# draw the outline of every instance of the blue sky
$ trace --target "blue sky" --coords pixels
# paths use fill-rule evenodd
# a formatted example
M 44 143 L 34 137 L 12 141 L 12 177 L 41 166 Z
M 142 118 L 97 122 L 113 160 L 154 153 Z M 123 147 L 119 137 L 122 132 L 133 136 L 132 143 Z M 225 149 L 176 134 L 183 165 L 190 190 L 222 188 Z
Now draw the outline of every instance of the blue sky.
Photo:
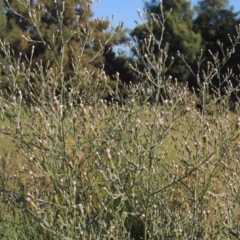
M 112 18 L 112 14 L 115 13 L 115 17 L 114 24 L 117 25 L 120 21 L 124 21 L 124 26 L 128 28 L 134 28 L 136 24 L 135 24 L 134 20 L 136 20 L 140 23 L 142 22 L 141 21 L 138 16 L 137 11 L 137 9 L 143 10 L 143 6 L 144 0 L 99 0 L 98 4 L 96 0 L 95 0 L 94 3 L 95 5 L 93 9 L 94 15 L 94 17 L 100 17 L 98 18 L 104 17 L 104 18 L 108 17 L 110 19 Z M 240 0 L 230 0 L 230 5 L 233 5 L 236 11 L 240 11 Z M 192 2 L 193 6 L 199 0 L 193 0 Z

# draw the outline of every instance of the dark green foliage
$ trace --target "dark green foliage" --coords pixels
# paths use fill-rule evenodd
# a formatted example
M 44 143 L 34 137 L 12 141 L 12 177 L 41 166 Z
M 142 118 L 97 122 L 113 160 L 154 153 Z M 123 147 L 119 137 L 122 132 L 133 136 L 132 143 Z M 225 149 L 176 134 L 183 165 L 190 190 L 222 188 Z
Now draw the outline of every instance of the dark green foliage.
M 139 25 L 131 32 L 131 36 L 140 43 L 149 37 L 152 31 L 155 37 L 161 44 L 161 49 L 168 48 L 168 60 L 165 62 L 167 66 L 171 61 L 171 57 L 175 57 L 172 67 L 163 73 L 171 76 L 182 82 L 188 82 L 190 88 L 198 88 L 198 83 L 195 75 L 198 74 L 203 80 L 201 68 L 206 68 L 208 62 L 214 63 L 212 64 L 221 73 L 212 78 L 212 88 L 220 88 L 223 94 L 226 85 L 222 84 L 222 75 L 227 73 L 228 69 L 232 69 L 235 74 L 231 74 L 231 80 L 235 86 L 238 84 L 238 75 L 239 71 L 237 63 L 239 63 L 239 56 L 233 53 L 231 59 L 225 59 L 226 50 L 232 48 L 232 41 L 236 35 L 236 26 L 240 21 L 238 13 L 234 11 L 233 7 L 229 7 L 228 1 L 224 0 L 213 1 L 209 0 L 199 1 L 197 5 L 192 10 L 190 1 L 184 0 L 179 1 L 173 0 L 160 2 L 155 0 L 150 0 L 145 5 L 145 16 L 147 20 L 146 24 Z M 193 71 L 192 74 L 190 71 L 179 57 L 177 57 L 177 53 L 180 53 Z M 224 59 L 223 64 L 218 65 L 215 57 L 214 61 L 212 54 L 217 54 L 217 59 Z M 155 56 L 159 56 L 160 49 L 157 45 L 152 52 Z M 201 66 L 197 64 L 200 53 L 200 48 L 204 58 L 202 59 Z M 164 20 L 164 29 L 161 25 L 157 24 L 154 19 Z M 238 45 L 234 46 L 236 52 L 240 50 Z M 164 30 L 163 38 L 161 40 L 161 33 Z M 140 53 L 144 55 L 144 51 Z
M 197 56 L 200 50 L 201 38 L 200 34 L 193 31 L 193 27 L 192 22 L 193 13 L 190 2 L 183 0 L 174 0 L 170 1 L 163 1 L 163 13 L 165 18 L 170 11 L 172 12 L 168 17 L 165 23 L 165 30 L 164 34 L 161 48 L 164 48 L 167 44 L 169 47 L 168 53 L 170 57 L 177 57 L 177 51 L 179 51 L 183 54 L 190 64 L 196 62 Z M 159 2 L 154 0 L 146 4 L 147 13 L 148 13 L 148 25 L 153 27 L 153 33 L 156 39 L 160 40 L 162 28 L 152 22 L 153 17 L 162 19 L 163 17 L 161 14 Z M 186 82 L 190 74 L 190 73 L 179 59 L 175 59 L 173 67 L 167 73 L 178 78 L 179 81 Z M 131 35 L 136 37 L 140 40 L 142 40 L 151 34 L 149 32 L 144 25 L 139 25 L 132 31 Z M 156 50 L 155 55 L 160 54 Z M 151 12 L 153 16 L 149 15 Z
M 115 54 L 112 48 L 123 41 L 125 32 L 121 26 L 117 28 L 110 25 L 110 20 L 91 20 L 92 15 L 90 2 L 85 0 L 77 1 L 73 0 L 69 1 L 53 1 L 43 0 L 41 1 L 31 1 L 29 7 L 27 2 L 5 1 L 1 9 L 2 14 L 0 14 L 1 23 L 0 39 L 6 44 L 10 44 L 12 51 L 12 59 L 6 59 L 6 53 L 1 53 L 3 63 L 10 65 L 12 61 L 16 61 L 19 57 L 19 53 L 21 53 L 21 62 L 25 61 L 26 67 L 33 69 L 38 69 L 39 64 L 48 69 L 53 68 L 55 72 L 59 74 L 58 82 L 63 76 L 66 83 L 73 77 L 73 71 L 77 68 L 80 72 L 86 68 L 93 73 L 93 79 L 96 79 L 100 68 L 108 65 L 106 73 L 108 82 L 112 81 L 112 74 L 116 72 L 116 68 L 111 66 L 116 60 Z M 1 88 L 7 88 L 13 80 L 7 78 L 8 74 L 7 69 L 2 69 L 2 73 L 1 78 L 3 79 Z M 25 89 L 26 81 L 17 75 L 17 81 L 21 89 Z M 59 92 L 61 88 L 60 83 L 56 83 Z M 31 81 L 36 81 L 36 79 L 31 79 Z
M 233 83 L 236 82 L 236 77 L 239 71 L 237 64 L 240 60 L 238 55 L 233 53 L 230 59 L 226 63 L 225 65 L 218 65 L 214 60 L 209 51 L 209 49 L 213 55 L 217 54 L 219 59 L 224 59 L 224 53 L 222 52 L 232 48 L 232 41 L 237 34 L 236 29 L 236 25 L 238 25 L 240 21 L 239 16 L 239 12 L 234 11 L 234 8 L 228 5 L 229 1 L 227 0 L 204 0 L 199 2 L 195 8 L 197 15 L 193 22 L 195 32 L 199 32 L 202 37 L 202 45 L 203 53 L 205 60 L 205 66 L 208 61 L 213 62 L 215 67 L 219 70 L 220 74 L 213 79 L 213 85 L 217 88 L 221 86 L 223 89 L 222 83 L 223 75 L 227 73 L 227 69 L 232 69 L 235 74 L 231 79 Z M 240 49 L 237 44 L 235 47 L 235 52 L 238 52 Z

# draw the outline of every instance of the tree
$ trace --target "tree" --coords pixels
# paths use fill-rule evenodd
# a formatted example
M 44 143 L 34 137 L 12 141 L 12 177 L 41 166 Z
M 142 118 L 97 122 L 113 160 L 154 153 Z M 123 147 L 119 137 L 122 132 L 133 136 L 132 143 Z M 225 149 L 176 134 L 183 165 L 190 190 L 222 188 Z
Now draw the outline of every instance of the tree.
M 193 22 L 194 28 L 195 31 L 201 34 L 203 40 L 202 43 L 203 54 L 205 59 L 205 64 L 208 62 L 213 62 L 215 67 L 219 70 L 219 75 L 213 79 L 213 85 L 218 88 L 222 85 L 222 74 L 226 73 L 228 68 L 232 69 L 235 74 L 238 70 L 237 63 L 240 60 L 238 55 L 233 53 L 231 57 L 224 65 L 222 64 L 218 65 L 214 60 L 211 55 L 209 49 L 213 55 L 217 54 L 219 59 L 224 59 L 224 50 L 226 54 L 227 48 L 231 49 L 233 47 L 231 41 L 236 35 L 236 26 L 239 22 L 238 16 L 240 12 L 235 12 L 233 7 L 229 7 L 229 0 L 203 0 L 198 2 L 197 6 L 195 8 L 197 15 Z M 235 46 L 235 52 L 240 50 L 239 46 Z
M 185 57 L 185 58 L 190 65 L 194 63 L 200 50 L 201 38 L 200 34 L 193 31 L 192 19 L 194 13 L 191 9 L 191 5 L 189 1 L 185 0 L 176 0 L 164 1 L 161 3 L 155 0 L 150 1 L 152 2 L 147 2 L 146 7 L 148 15 L 146 24 L 151 25 L 151 17 L 163 19 L 162 14 L 160 10 L 160 3 L 163 7 L 163 14 L 168 17 L 164 24 L 165 29 L 162 44 L 163 49 L 167 44 L 169 47 L 168 54 L 173 57 L 177 56 L 177 52 L 180 51 Z M 190 71 L 188 71 L 183 62 L 179 59 L 174 59 L 174 66 L 167 73 L 171 75 L 178 78 L 181 82 L 187 82 L 190 75 Z M 146 25 L 139 25 L 132 31 L 131 35 L 141 40 L 148 37 L 151 33 L 146 29 Z M 152 30 L 155 38 L 160 39 L 162 28 L 154 24 Z M 171 12 L 170 16 L 167 12 Z M 157 51 L 155 54 L 159 54 Z
M 70 0 L 65 2 L 61 0 L 55 1 L 41 0 L 43 1 L 15 1 L 11 0 L 2 2 L 4 7 L 1 16 L 4 23 L 0 36 L 6 44 L 9 43 L 14 53 L 13 60 L 19 58 L 19 53 L 27 59 L 31 59 L 31 61 L 25 61 L 29 68 L 37 68 L 40 62 L 45 67 L 54 69 L 55 73 L 64 76 L 65 81 L 73 77 L 73 72 L 76 68 L 80 71 L 86 68 L 93 73 L 93 79 L 96 79 L 100 68 L 105 65 L 111 65 L 115 56 L 112 47 L 124 40 L 125 31 L 122 30 L 122 23 L 117 27 L 111 26 L 110 20 L 91 20 L 92 14 L 90 1 L 86 0 Z M 111 82 L 111 75 L 106 78 Z M 2 53 L 3 60 L 5 55 Z M 79 79 L 74 80 L 79 82 Z
M 234 11 L 233 7 L 228 7 L 228 0 L 202 0 L 204 1 L 199 1 L 195 9 L 197 13 L 197 16 L 193 22 L 195 31 L 200 33 L 203 39 L 202 43 L 202 47 L 207 50 L 211 49 L 212 51 L 217 49 L 216 42 L 219 38 L 222 42 L 226 42 L 228 39 L 228 34 L 235 35 L 235 28 L 237 21 L 237 17 L 239 13 Z

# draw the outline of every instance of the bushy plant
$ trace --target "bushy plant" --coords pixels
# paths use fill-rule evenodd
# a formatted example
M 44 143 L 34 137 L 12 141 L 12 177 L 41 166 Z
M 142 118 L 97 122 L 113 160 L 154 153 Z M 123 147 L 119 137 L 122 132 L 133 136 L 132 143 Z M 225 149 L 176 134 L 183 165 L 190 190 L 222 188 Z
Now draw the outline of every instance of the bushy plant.
M 67 81 L 62 74 L 57 73 L 51 68 L 39 62 L 37 68 L 30 70 L 22 64 L 20 59 L 10 63 L 11 53 L 7 44 L 1 41 L 1 49 L 5 53 L 2 66 L 4 70 L 9 69 L 8 76 L 13 84 L 10 92 L 0 95 L 0 129 L 2 146 L 10 146 L 14 154 L 9 151 L 1 150 L 0 185 L 0 233 L 1 239 L 227 239 L 239 238 L 240 219 L 239 190 L 240 186 L 239 151 L 239 141 L 240 111 L 238 101 L 235 105 L 234 111 L 230 111 L 230 97 L 234 92 L 237 97 L 238 86 L 233 87 L 231 80 L 234 74 L 231 70 L 221 77 L 224 84 L 224 95 L 217 89 L 213 88 L 214 95 L 209 95 L 213 77 L 218 75 L 218 64 L 224 64 L 234 51 L 235 44 L 239 43 L 240 29 L 237 29 L 237 35 L 231 49 L 225 52 L 225 58 L 219 59 L 217 53 L 212 53 L 213 61 L 205 63 L 200 53 L 198 65 L 199 69 L 195 75 L 199 86 L 195 93 L 189 91 L 187 87 L 178 83 L 177 79 L 167 75 L 167 48 L 162 49 L 161 40 L 152 36 L 134 45 L 143 70 L 138 70 L 138 64 L 129 66 L 141 80 L 139 84 L 124 86 L 126 97 L 124 101 L 119 85 L 113 90 L 106 80 L 106 73 L 102 70 L 98 70 L 96 79 L 92 78 L 96 75 L 88 68 L 78 70 L 76 62 L 72 62 L 74 67 L 73 78 Z M 16 88 L 19 75 L 27 81 L 23 92 Z M 107 88 L 113 98 L 106 102 L 99 93 Z M 158 46 L 159 58 L 152 56 L 152 45 Z M 57 95 L 54 78 L 61 82 L 61 90 Z M 29 76 L 38 84 L 38 91 L 33 91 Z M 165 20 L 163 14 L 161 18 L 152 18 L 161 27 Z M 119 74 L 115 73 L 116 82 L 120 84 Z M 184 56 L 179 53 L 179 57 L 185 61 Z M 198 103 L 202 108 L 195 108 Z M 81 57 L 77 60 L 81 63 Z

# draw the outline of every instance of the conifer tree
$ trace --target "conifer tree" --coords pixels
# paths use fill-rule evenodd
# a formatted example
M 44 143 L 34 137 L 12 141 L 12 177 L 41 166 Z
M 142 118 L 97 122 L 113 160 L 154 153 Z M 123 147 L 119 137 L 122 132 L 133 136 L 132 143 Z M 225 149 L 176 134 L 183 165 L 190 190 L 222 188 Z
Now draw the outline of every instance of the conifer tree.
M 235 28 L 237 21 L 238 12 L 235 12 L 233 7 L 228 7 L 229 0 L 202 0 L 204 1 L 199 1 L 195 7 L 196 12 L 197 16 L 193 22 L 195 31 L 200 33 L 203 39 L 202 43 L 202 47 L 208 50 L 209 49 L 213 50 L 217 49 L 216 42 L 218 39 L 225 43 L 228 39 L 228 34 L 235 35 Z
M 191 8 L 191 3 L 186 0 L 170 0 L 168 1 L 162 1 L 164 15 L 166 16 L 168 12 L 172 11 L 171 12 L 164 24 L 165 24 L 165 29 L 163 39 L 163 49 L 167 44 L 169 48 L 168 52 L 169 56 L 177 57 L 177 51 L 180 51 L 184 56 L 187 61 L 190 65 L 196 61 L 198 54 L 200 50 L 201 38 L 200 34 L 193 31 L 192 19 L 194 14 Z M 190 75 L 190 73 L 186 68 L 183 62 L 179 59 L 175 58 L 174 62 L 174 66 L 167 72 L 174 77 L 177 77 L 179 81 L 187 82 Z M 159 1 L 153 0 L 146 3 L 146 8 L 148 15 L 148 24 L 150 21 L 150 13 L 156 15 L 160 18 L 162 18 L 160 10 L 160 5 Z M 146 29 L 145 25 L 139 25 L 132 31 L 131 35 L 136 37 L 140 40 L 146 38 L 150 34 Z M 154 25 L 153 30 L 154 35 L 158 40 L 161 35 L 161 30 L 158 26 Z
M 42 0 L 36 1 L 32 0 L 26 1 L 18 1 L 11 0 L 3 2 L 3 7 L 1 17 L 3 21 L 1 28 L 0 37 L 6 44 L 9 43 L 14 52 L 16 58 L 20 53 L 28 59 L 32 58 L 32 68 L 36 67 L 36 64 L 42 62 L 44 67 L 53 68 L 59 73 L 64 73 L 64 77 L 67 79 L 72 76 L 73 68 L 77 66 L 79 70 L 87 68 L 90 71 L 94 72 L 96 77 L 99 69 L 106 65 L 111 65 L 115 58 L 112 47 L 122 41 L 123 41 L 125 32 L 122 29 L 122 25 L 116 27 L 112 26 L 109 20 L 92 19 L 93 14 L 91 10 L 91 3 L 87 0 L 74 0 L 64 1 L 60 0 L 54 1 Z M 109 81 L 112 76 L 107 76 Z M 33 46 L 34 48 L 34 53 L 32 57 Z
M 233 7 L 229 5 L 229 0 L 203 0 L 198 2 L 195 8 L 197 15 L 193 22 L 195 31 L 200 33 L 203 39 L 202 44 L 203 53 L 205 60 L 205 65 L 208 61 L 211 62 L 215 62 L 209 51 L 213 54 L 218 54 L 219 59 L 222 60 L 224 56 L 223 51 L 227 52 L 227 49 L 231 49 L 231 38 L 233 39 L 237 35 L 236 31 L 236 27 L 239 23 L 239 12 L 235 12 Z M 217 87 L 217 88 L 221 86 L 221 82 L 222 74 L 226 73 L 228 68 L 233 70 L 234 73 L 237 73 L 239 69 L 238 69 L 237 65 L 240 61 L 238 54 L 233 53 L 231 57 L 225 65 L 215 65 L 215 69 L 216 67 L 220 73 L 218 76 L 213 79 L 213 85 Z M 234 48 L 237 53 L 240 49 L 238 45 Z

